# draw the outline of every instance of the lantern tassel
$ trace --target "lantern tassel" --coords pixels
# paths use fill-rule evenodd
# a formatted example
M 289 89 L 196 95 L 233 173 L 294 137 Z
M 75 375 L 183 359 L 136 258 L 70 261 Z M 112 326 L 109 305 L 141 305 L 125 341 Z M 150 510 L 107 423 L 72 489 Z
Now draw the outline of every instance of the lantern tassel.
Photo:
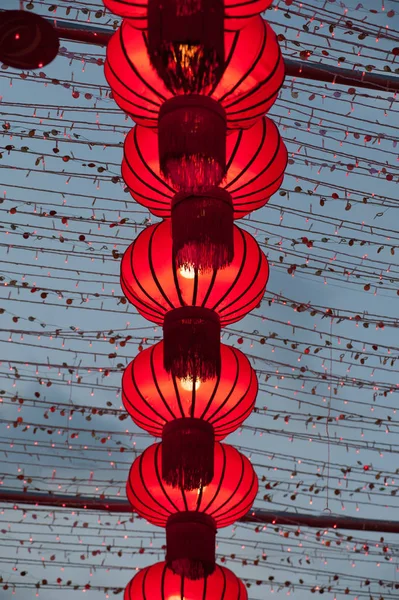
M 167 87 L 174 94 L 185 94 L 202 93 L 215 87 L 223 74 L 225 60 L 224 55 L 224 4 L 222 0 L 148 0 L 148 38 L 147 47 L 150 59 L 152 64 Z
M 160 47 L 156 55 L 151 55 L 152 62 L 157 65 L 157 71 L 161 74 L 167 88 L 173 91 L 182 89 L 186 93 L 198 93 L 214 84 L 220 77 L 219 73 L 220 69 L 220 65 L 216 51 L 212 49 L 207 49 L 199 45 L 184 43 L 170 43 L 164 42 Z
M 212 481 L 214 473 L 214 430 L 212 425 L 202 419 L 192 418 L 182 418 L 173 420 L 164 426 L 162 437 L 162 477 L 165 482 L 175 488 L 178 487 L 190 491 L 207 485 Z
M 160 168 L 164 177 L 181 191 L 190 192 L 204 191 L 218 185 L 224 177 L 226 168 L 226 116 L 223 107 L 214 100 L 205 96 L 195 95 L 175 96 L 163 103 L 159 112 L 158 133 Z
M 193 195 L 186 194 L 182 192 L 175 195 L 172 201 L 172 229 L 173 253 L 177 267 L 198 269 L 199 273 L 215 269 L 223 269 L 232 262 L 234 255 L 234 245 L 233 220 L 234 214 L 231 196 L 228 192 L 220 188 L 213 188 L 211 190 Z
M 220 318 L 214 311 L 200 307 L 192 307 L 188 306 L 171 310 L 165 315 L 163 328 L 164 340 L 164 366 L 166 371 L 176 377 L 183 379 L 206 381 L 220 375 L 221 365 L 220 342 Z
M 176 574 L 186 577 L 191 580 L 196 580 L 204 578 L 212 574 L 215 569 L 215 550 L 216 528 L 214 519 L 203 513 L 186 511 L 174 514 L 169 517 L 166 527 L 166 539 L 167 545 L 166 560 L 169 567 Z

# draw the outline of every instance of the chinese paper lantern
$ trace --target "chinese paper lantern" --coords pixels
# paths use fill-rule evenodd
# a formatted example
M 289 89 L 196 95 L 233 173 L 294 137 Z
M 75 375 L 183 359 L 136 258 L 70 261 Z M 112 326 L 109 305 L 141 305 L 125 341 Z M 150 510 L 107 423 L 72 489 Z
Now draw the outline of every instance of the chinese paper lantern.
M 228 129 L 249 127 L 273 105 L 284 79 L 284 65 L 279 45 L 276 36 L 270 26 L 259 16 L 250 20 L 246 27 L 237 32 L 225 32 L 225 48 L 226 64 L 220 82 L 205 95 L 217 102 L 225 109 Z M 108 43 L 105 74 L 116 102 L 137 123 L 157 129 L 160 107 L 173 96 L 152 66 L 147 51 L 147 32 L 136 30 L 126 19 Z M 209 136 L 214 137 L 213 129 L 208 129 Z
M 222 326 L 227 326 L 241 319 L 258 305 L 264 293 L 269 273 L 268 263 L 254 238 L 246 231 L 234 226 L 234 238 L 235 254 L 233 262 L 224 270 L 216 272 L 200 274 L 194 270 L 177 269 L 172 263 L 172 246 L 170 221 L 166 220 L 146 228 L 126 250 L 121 263 L 121 284 L 124 293 L 129 300 L 145 318 L 158 324 L 163 324 L 166 313 L 182 307 L 200 307 L 217 313 Z
M 224 5 L 223 0 L 148 0 L 147 16 L 148 20 L 148 52 L 151 63 L 166 86 L 173 93 L 202 93 L 218 83 L 223 72 L 224 66 Z
M 125 591 L 124 600 L 248 600 L 246 588 L 242 581 L 231 571 L 223 566 L 216 565 L 214 573 L 205 578 L 194 581 L 173 573 L 168 567 L 166 562 L 161 562 L 148 567 L 143 568 L 129 583 Z
M 247 23 L 249 19 L 263 12 L 272 4 L 272 0 L 247 0 L 244 2 L 236 2 L 236 0 L 224 0 L 225 18 L 225 30 L 231 30 L 240 29 Z M 104 4 L 109 11 L 123 17 L 128 18 L 132 26 L 139 29 L 147 29 L 147 16 L 148 0 L 103 0 Z
M 153 130 L 140 126 L 132 128 L 125 140 L 122 175 L 134 199 L 146 207 L 155 215 L 164 218 L 172 217 L 173 254 L 177 261 L 177 266 L 191 266 L 203 270 L 210 268 L 224 268 L 233 258 L 233 218 L 240 218 L 266 204 L 270 196 L 278 190 L 282 183 L 287 162 L 287 151 L 276 126 L 269 118 L 263 117 L 247 130 L 236 130 L 227 135 L 227 172 L 222 185 L 223 189 L 213 188 L 206 192 L 193 194 L 179 193 L 160 173 L 157 133 Z
M 57 33 L 51 24 L 45 19 L 37 14 L 22 10 L 8 10 L 1 13 L 0 32 L 0 61 L 13 68 L 27 70 L 41 68 L 49 64 L 57 56 L 59 48 L 59 41 Z
M 196 270 L 177 269 L 172 257 L 172 244 L 170 220 L 146 228 L 127 249 L 121 262 L 121 286 L 124 294 L 142 316 L 153 322 L 163 325 L 164 339 L 164 367 L 178 377 L 206 380 L 220 374 L 220 328 L 239 320 L 259 304 L 264 293 L 269 273 L 267 260 L 253 237 L 245 231 L 234 226 L 234 259 L 226 269 L 200 273 Z
M 279 189 L 282 183 L 287 162 L 287 150 L 275 123 L 267 117 L 262 117 L 250 129 L 234 130 L 227 136 L 226 157 L 227 168 L 225 178 L 221 186 L 231 195 L 234 212 L 234 219 L 238 219 L 264 206 L 272 195 Z M 155 215 L 162 218 L 170 218 L 172 201 L 178 190 L 162 176 L 159 166 L 158 140 L 156 131 L 140 126 L 134 126 L 125 139 L 122 167 L 122 176 L 134 200 L 147 208 Z
M 236 348 L 221 344 L 221 372 L 218 378 L 206 381 L 181 379 L 169 375 L 163 367 L 163 341 L 138 354 L 125 370 L 122 381 L 122 397 L 125 408 L 137 425 L 156 437 L 162 437 L 162 477 L 168 484 L 175 486 L 179 485 L 185 489 L 194 489 L 207 484 L 212 480 L 214 472 L 214 439 L 219 441 L 237 429 L 250 414 L 255 404 L 258 387 L 256 375 L 245 355 Z
M 130 471 L 127 486 L 127 497 L 134 511 L 154 525 L 166 528 L 167 546 L 166 561 L 175 573 L 182 574 L 192 579 L 197 579 L 213 573 L 215 566 L 215 544 L 216 528 L 229 526 L 247 513 L 255 500 L 258 487 L 258 480 L 250 461 L 233 447 L 216 442 L 215 447 L 214 476 L 210 484 L 191 491 L 184 490 L 167 485 L 162 480 L 162 443 L 154 444 L 145 450 L 134 462 Z

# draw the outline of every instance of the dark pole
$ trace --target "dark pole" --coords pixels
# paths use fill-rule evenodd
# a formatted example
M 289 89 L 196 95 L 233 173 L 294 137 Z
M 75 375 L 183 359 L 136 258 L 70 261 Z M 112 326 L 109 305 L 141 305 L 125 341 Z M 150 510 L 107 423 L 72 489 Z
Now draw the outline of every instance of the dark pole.
M 366 520 L 329 515 L 312 515 L 254 509 L 249 514 L 242 518 L 240 522 L 262 525 L 267 524 L 293 526 L 304 526 L 317 529 L 330 529 L 390 533 L 399 533 L 399 522 L 380 520 Z M 133 513 L 130 504 L 126 501 L 111 499 L 86 497 L 10 491 L 0 489 L 0 503 L 10 503 L 16 508 L 23 508 L 27 506 L 46 506 L 52 508 L 78 509 L 119 514 L 124 513 Z
M 78 28 L 76 23 L 71 24 L 67 23 L 62 27 L 56 25 L 55 29 L 60 39 L 64 39 L 74 41 L 100 46 L 106 46 L 113 34 L 106 30 L 102 30 L 98 28 L 84 27 L 80 27 Z

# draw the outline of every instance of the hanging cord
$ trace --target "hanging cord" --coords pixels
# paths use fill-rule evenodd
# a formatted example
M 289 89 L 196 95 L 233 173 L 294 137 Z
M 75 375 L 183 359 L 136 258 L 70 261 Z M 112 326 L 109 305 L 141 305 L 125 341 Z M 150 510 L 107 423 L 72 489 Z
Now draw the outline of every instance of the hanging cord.
M 330 484 L 330 466 L 331 448 L 330 441 L 329 424 L 331 412 L 332 396 L 332 392 L 333 386 L 331 378 L 332 376 L 333 352 L 332 343 L 332 339 L 333 317 L 330 320 L 330 355 L 329 376 L 330 380 L 329 387 L 329 392 L 328 409 L 326 422 L 325 429 L 327 440 L 327 474 L 326 497 L 326 502 L 325 511 L 331 512 L 329 506 Z

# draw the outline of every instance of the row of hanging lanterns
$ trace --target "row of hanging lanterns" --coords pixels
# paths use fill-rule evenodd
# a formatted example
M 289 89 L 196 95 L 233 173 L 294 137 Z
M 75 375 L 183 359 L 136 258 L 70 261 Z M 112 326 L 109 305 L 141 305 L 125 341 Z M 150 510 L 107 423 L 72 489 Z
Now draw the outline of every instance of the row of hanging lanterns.
M 143 317 L 163 327 L 163 341 L 141 352 L 127 367 L 122 379 L 123 402 L 134 423 L 161 441 L 152 444 L 134 461 L 128 477 L 127 495 L 134 511 L 154 525 L 166 529 L 166 561 L 141 570 L 126 587 L 125 600 L 248 600 L 245 586 L 230 570 L 215 564 L 216 530 L 233 524 L 250 510 L 258 490 L 258 479 L 248 458 L 221 440 L 241 426 L 254 408 L 258 387 L 256 374 L 243 352 L 221 343 L 221 329 L 243 318 L 261 303 L 269 276 L 268 262 L 254 238 L 233 222 L 266 204 L 282 183 L 288 155 L 275 124 L 263 114 L 273 105 L 284 78 L 284 65 L 275 33 L 259 14 L 271 5 L 271 0 L 255 0 L 242 3 L 224 0 L 104 0 L 105 7 L 124 18 L 108 46 L 105 73 L 115 101 L 136 123 L 125 139 L 122 175 L 133 198 L 163 220 L 146 228 L 127 249 L 121 262 L 121 285 L 124 295 Z

